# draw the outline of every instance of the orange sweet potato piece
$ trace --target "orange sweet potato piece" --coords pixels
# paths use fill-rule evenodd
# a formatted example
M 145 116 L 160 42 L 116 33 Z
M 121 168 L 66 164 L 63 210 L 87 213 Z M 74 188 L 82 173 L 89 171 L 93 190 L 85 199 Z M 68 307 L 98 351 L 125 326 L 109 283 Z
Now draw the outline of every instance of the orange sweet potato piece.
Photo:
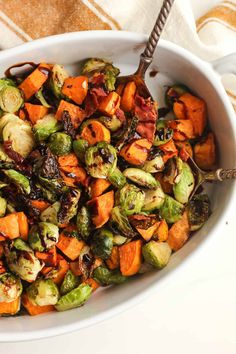
M 118 268 L 120 263 L 119 256 L 119 250 L 117 246 L 113 246 L 111 254 L 109 258 L 109 259 L 106 260 L 106 263 L 109 269 L 114 270 L 112 269 L 116 269 Z
M 135 274 L 139 271 L 141 265 L 142 259 L 142 241 L 140 240 L 135 240 L 123 245 L 119 247 L 120 264 L 120 268 L 122 275 L 127 276 L 131 276 Z
M 6 235 L 7 238 L 14 239 L 20 236 L 20 231 L 19 226 L 18 217 L 17 213 L 13 213 L 1 218 L 0 219 L 0 233 L 2 233 L 4 237 Z
M 6 272 L 6 269 L 2 260 L 0 260 L 0 274 L 2 274 Z
M 82 283 L 90 285 L 92 289 L 93 292 L 97 290 L 98 287 L 99 289 L 100 284 L 97 282 L 92 278 L 89 278 L 87 279 Z
M 131 224 L 139 233 L 143 238 L 145 241 L 149 241 L 155 234 L 158 227 L 159 223 L 157 220 L 155 215 L 148 215 L 150 216 L 142 215 L 131 215 L 129 218 L 129 220 Z
M 62 89 L 62 93 L 73 101 L 78 104 L 82 104 L 87 94 L 88 90 L 88 78 L 85 76 L 79 76 L 75 77 L 69 77 L 65 79 Z
M 87 202 L 88 206 L 92 208 L 93 212 L 92 219 L 92 221 L 96 228 L 100 228 L 101 227 L 109 220 L 111 211 L 114 205 L 114 192 L 113 190 L 104 194 L 94 198 Z
M 59 167 L 63 168 L 64 167 L 70 166 L 75 167 L 79 164 L 77 156 L 76 157 L 75 153 L 68 153 L 70 154 L 63 155 L 58 157 L 58 161 Z
M 124 111 L 129 112 L 134 108 L 134 100 L 137 87 L 134 81 L 131 81 L 127 83 L 124 89 L 121 100 L 121 107 Z
M 171 158 L 178 155 L 178 151 L 172 138 L 171 140 L 164 144 L 158 147 L 164 152 L 163 158 L 162 156 L 164 163 L 165 163 Z
M 50 203 L 46 201 L 42 200 L 31 200 L 31 205 L 35 208 L 36 208 L 42 212 L 43 211 L 49 207 L 50 205 Z
M 4 251 L 3 242 L 0 242 L 0 259 L 3 257 L 4 253 Z M 5 240 L 5 239 L 4 238 L 4 240 Z
M 194 131 L 194 135 L 198 136 L 202 135 L 206 125 L 207 119 L 207 113 L 206 106 L 205 102 L 201 99 L 189 93 L 186 93 L 180 97 L 179 100 L 184 103 L 186 115 L 186 118 L 191 120 L 193 124 Z
M 41 63 L 30 75 L 26 77 L 26 78 L 19 86 L 19 88 L 23 91 L 25 100 L 27 101 L 30 98 L 40 89 L 47 79 L 49 74 L 50 69 L 50 65 L 49 65 L 45 63 Z
M 176 144 L 176 145 L 179 150 L 179 154 L 180 158 L 184 161 L 187 161 L 188 157 L 193 157 L 193 150 L 191 144 L 187 141 L 178 141 L 174 143 Z
M 182 119 L 180 120 L 175 120 L 169 121 L 169 127 L 173 129 L 174 131 L 173 139 L 179 141 L 185 141 L 186 139 L 190 139 L 194 138 L 194 130 L 192 121 L 189 119 Z
M 110 131 L 100 122 L 96 120 L 90 120 L 89 123 L 84 126 L 81 132 L 80 137 L 85 140 L 90 144 L 88 145 L 93 145 L 99 142 L 105 141 L 106 142 L 110 143 L 111 138 Z
M 24 106 L 26 113 L 26 117 L 30 120 L 32 124 L 34 124 L 39 120 L 45 116 L 48 112 L 48 108 L 43 106 L 44 105 L 38 105 L 29 103 L 25 103 Z
M 82 249 L 85 245 L 84 241 L 80 240 L 79 240 L 75 237 L 67 236 L 66 233 L 68 230 L 70 233 L 71 229 L 70 227 L 65 229 L 60 234 L 58 243 L 56 244 L 57 248 L 61 250 L 65 255 L 73 261 L 80 255 Z
M 60 285 L 62 282 L 69 268 L 69 265 L 67 261 L 62 257 L 60 258 L 58 254 L 57 261 L 57 272 L 56 276 L 52 278 L 53 282 L 58 285 Z
M 106 115 L 110 116 L 114 115 L 117 109 L 118 109 L 120 105 L 121 97 L 114 91 L 112 92 L 111 92 L 105 97 L 102 100 L 98 107 L 99 111 L 103 113 L 104 114 L 108 114 Z
M 100 178 L 97 178 L 93 180 L 90 185 L 90 192 L 91 198 L 97 197 L 103 194 L 104 192 L 111 184 L 108 180 Z
M 40 252 L 36 251 L 35 254 L 37 258 L 43 261 L 46 267 L 53 267 L 57 265 L 57 254 L 56 247 L 53 247 L 52 249 L 47 252 Z
M 79 276 L 83 274 L 82 273 L 80 269 L 79 263 L 78 259 L 77 261 L 70 262 L 69 266 L 70 268 L 70 269 L 75 276 Z
M 216 149 L 214 136 L 212 132 L 210 132 L 205 139 L 201 142 L 197 143 L 194 147 L 194 157 L 195 161 L 200 168 L 204 170 L 208 170 L 213 169 L 216 163 Z
M 30 300 L 27 294 L 23 294 L 22 297 L 22 303 L 25 308 L 29 314 L 29 315 L 33 316 L 49 312 L 55 311 L 55 309 L 53 305 L 49 305 L 43 306 L 34 305 Z
M 123 84 L 119 84 L 116 89 L 116 93 L 120 96 L 122 95 L 124 88 L 125 85 Z
M 0 315 L 13 315 L 17 313 L 19 311 L 20 307 L 20 297 L 17 298 L 17 299 L 11 302 L 0 302 Z
M 23 109 L 20 109 L 18 115 L 20 119 L 25 120 L 26 119 L 26 115 Z
M 75 105 L 64 100 L 61 100 L 55 115 L 56 119 L 60 121 L 62 119 L 62 115 L 64 111 L 67 111 L 69 113 L 71 121 L 75 129 L 77 129 L 80 124 L 85 117 L 84 111 L 79 107 Z
M 187 213 L 185 211 L 180 220 L 179 220 L 171 226 L 168 236 L 167 241 L 172 250 L 176 251 L 181 248 L 188 239 L 190 231 L 190 228 Z
M 159 241 L 163 241 L 162 242 L 167 240 L 168 236 L 168 227 L 167 223 L 164 219 L 160 221 L 157 229 L 156 234 L 158 238 Z
M 29 240 L 28 239 L 28 234 L 29 230 L 28 221 L 27 217 L 24 212 L 17 212 L 18 221 L 20 237 L 25 241 Z
M 62 177 L 64 181 L 67 186 L 75 187 L 79 185 L 79 184 L 86 185 L 87 178 L 87 174 L 84 168 L 83 167 L 75 166 L 77 167 L 71 166 L 65 166 L 62 168 L 60 168 L 60 172 Z
M 140 139 L 134 141 L 127 145 L 126 145 L 121 149 L 120 154 L 126 161 L 133 165 L 142 165 L 146 160 L 148 156 L 148 153 L 152 145 L 153 144 L 146 139 Z
M 175 103 L 174 101 L 173 107 L 173 111 L 175 115 L 176 118 L 179 119 L 186 119 L 185 104 L 184 106 L 183 102 L 177 101 Z

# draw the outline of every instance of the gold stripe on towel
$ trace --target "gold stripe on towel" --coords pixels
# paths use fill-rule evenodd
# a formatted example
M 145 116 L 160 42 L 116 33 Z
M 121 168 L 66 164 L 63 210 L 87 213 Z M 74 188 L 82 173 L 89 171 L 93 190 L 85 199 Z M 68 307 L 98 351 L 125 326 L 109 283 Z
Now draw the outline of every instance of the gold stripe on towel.
M 121 27 L 117 21 L 106 12 L 104 10 L 101 6 L 96 3 L 96 1 L 92 0 L 88 0 L 97 10 L 99 12 L 106 18 L 114 25 L 115 29 L 120 30 L 121 30 Z
M 206 23 L 213 22 L 219 22 L 226 25 L 228 27 L 232 29 L 236 28 L 236 11 L 231 8 L 227 6 L 222 5 L 215 8 L 210 11 L 205 15 L 198 19 L 196 23 L 197 27 L 197 33 Z

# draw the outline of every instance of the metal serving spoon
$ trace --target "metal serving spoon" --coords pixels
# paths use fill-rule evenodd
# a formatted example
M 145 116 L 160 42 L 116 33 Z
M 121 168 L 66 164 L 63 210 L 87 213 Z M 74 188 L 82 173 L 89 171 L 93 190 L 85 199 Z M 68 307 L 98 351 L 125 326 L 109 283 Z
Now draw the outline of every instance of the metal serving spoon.
M 152 62 L 154 53 L 161 34 L 164 27 L 172 6 L 175 0 L 164 0 L 160 11 L 158 17 L 147 42 L 146 46 L 144 50 L 141 54 L 139 64 L 137 71 L 133 74 L 126 76 L 122 76 L 117 78 L 119 83 L 125 84 L 130 81 L 134 81 L 136 84 L 139 94 L 146 98 L 150 97 L 152 100 L 152 96 L 146 85 L 145 80 L 145 74 L 147 69 Z M 204 182 L 223 181 L 229 179 L 236 179 L 236 169 L 225 169 L 221 168 L 208 172 L 202 171 L 191 157 L 189 157 L 188 161 L 191 168 L 195 176 L 195 187 L 191 195 L 191 197 L 195 194 L 198 189 Z

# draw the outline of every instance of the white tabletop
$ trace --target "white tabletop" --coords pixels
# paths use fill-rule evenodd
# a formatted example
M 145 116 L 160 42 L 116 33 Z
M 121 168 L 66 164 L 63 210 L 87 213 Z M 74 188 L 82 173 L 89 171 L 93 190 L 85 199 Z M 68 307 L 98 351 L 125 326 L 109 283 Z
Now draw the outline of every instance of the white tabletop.
M 236 245 L 236 220 L 227 220 L 222 234 L 215 238 L 213 242 L 195 258 L 188 267 L 182 269 L 175 283 L 170 283 L 159 293 L 157 292 L 137 306 L 116 317 L 95 326 L 74 333 L 40 341 L 14 344 L 0 344 L 0 354 L 33 354 L 52 353 L 63 354 L 67 353 L 124 354 L 158 353 L 165 354 L 179 353 L 184 354 L 236 354 L 236 259 L 235 255 Z M 196 16 L 200 15 L 204 10 L 218 0 L 210 0 L 206 1 L 192 0 Z

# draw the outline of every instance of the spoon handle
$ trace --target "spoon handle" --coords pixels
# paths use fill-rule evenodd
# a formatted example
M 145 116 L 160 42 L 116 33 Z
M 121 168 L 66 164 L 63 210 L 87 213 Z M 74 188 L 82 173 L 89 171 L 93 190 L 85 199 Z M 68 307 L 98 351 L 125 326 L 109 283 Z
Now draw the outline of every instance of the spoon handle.
M 236 179 L 236 169 L 224 169 L 220 168 L 215 171 L 211 171 L 205 174 L 204 176 L 204 180 L 207 181 L 223 181 L 229 179 Z
M 140 56 L 140 60 L 139 67 L 136 73 L 136 75 L 143 77 L 148 67 L 151 63 L 153 59 L 153 55 L 155 50 L 161 34 L 164 27 L 172 6 L 174 2 L 174 0 L 164 0 L 157 19 L 155 24 L 150 35 L 144 51 L 143 52 Z

